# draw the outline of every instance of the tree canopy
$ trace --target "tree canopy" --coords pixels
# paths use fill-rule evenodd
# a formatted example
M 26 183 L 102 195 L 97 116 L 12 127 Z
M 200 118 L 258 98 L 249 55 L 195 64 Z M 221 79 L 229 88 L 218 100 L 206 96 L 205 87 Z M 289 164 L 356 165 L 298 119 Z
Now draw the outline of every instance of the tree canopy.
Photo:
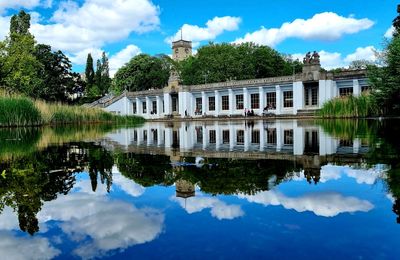
M 399 14 L 393 22 L 395 30 L 393 37 L 388 43 L 383 53 L 383 63 L 385 66 L 381 67 L 373 66 L 369 66 L 369 78 L 372 89 L 373 96 L 378 106 L 382 108 L 382 113 L 396 114 L 400 114 L 400 37 L 399 33 L 400 27 L 400 10 L 398 10 Z
M 251 43 L 235 44 L 230 44 L 226 43 L 218 44 L 210 43 L 209 45 L 199 48 L 196 55 L 180 62 L 178 66 L 182 83 L 186 85 L 200 84 L 212 82 L 221 82 L 229 80 L 236 80 L 271 77 L 278 76 L 289 75 L 293 74 L 293 69 L 297 72 L 301 71 L 302 65 L 300 62 L 291 60 L 268 46 L 262 46 Z
M 4 41 L 0 42 L 0 86 L 4 87 L 7 92 L 16 93 L 20 93 L 35 98 L 39 98 L 52 101 L 69 101 L 72 95 L 82 92 L 82 85 L 79 74 L 72 72 L 72 65 L 68 58 L 60 51 L 53 52 L 50 45 L 37 44 L 33 35 L 29 32 L 30 24 L 30 15 L 21 10 L 19 14 L 12 16 L 10 23 L 10 31 L 8 36 Z
M 117 92 L 121 92 L 125 89 L 131 91 L 138 91 L 150 89 L 157 89 L 165 87 L 167 85 L 170 73 L 171 66 L 167 65 L 172 61 L 169 57 L 165 55 L 157 56 L 152 56 L 145 54 L 140 54 L 131 59 L 130 61 L 118 70 L 114 77 L 113 85 L 113 89 Z

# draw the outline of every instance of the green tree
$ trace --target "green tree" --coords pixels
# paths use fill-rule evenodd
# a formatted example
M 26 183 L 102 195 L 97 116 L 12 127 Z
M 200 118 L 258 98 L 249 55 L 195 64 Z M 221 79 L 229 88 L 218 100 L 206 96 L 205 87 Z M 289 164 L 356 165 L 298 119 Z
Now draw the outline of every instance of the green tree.
M 94 85 L 95 81 L 95 76 L 93 64 L 93 59 L 91 53 L 89 53 L 87 57 L 86 67 L 85 70 L 86 86 L 88 90 Z
M 29 33 L 30 21 L 30 15 L 25 13 L 23 10 L 17 15 L 12 16 L 10 26 L 10 34 L 0 46 L 1 51 L 0 58 L 1 65 L 0 70 L 0 77 L 1 82 L 5 87 L 8 92 L 18 92 L 37 98 L 44 83 L 40 76 L 43 69 L 42 64 L 38 61 L 34 55 L 35 45 L 35 41 L 34 36 Z
M 43 66 L 41 77 L 46 83 L 38 94 L 39 97 L 45 100 L 52 101 L 67 101 L 71 95 L 77 94 L 79 95 L 82 91 L 83 82 L 80 81 L 80 76 L 72 72 L 72 64 L 66 55 L 61 51 L 52 52 L 50 45 L 38 44 L 35 48 L 34 54 Z
M 377 105 L 382 108 L 382 114 L 400 114 L 400 37 L 399 32 L 400 22 L 400 14 L 392 23 L 395 28 L 394 36 L 390 42 L 388 42 L 383 54 L 383 63 L 385 66 L 381 67 L 373 66 L 369 66 L 369 79 L 372 90 L 372 94 Z M 400 13 L 400 8 L 398 8 L 398 12 Z
M 109 62 L 108 57 L 107 57 L 105 52 L 103 52 L 102 55 L 101 63 L 102 67 L 101 81 L 101 85 L 100 90 L 102 95 L 105 95 L 109 91 L 111 84 L 111 80 L 109 70 Z
M 118 92 L 122 92 L 123 90 L 136 91 L 151 89 L 156 89 L 163 88 L 168 82 L 170 71 L 170 67 L 166 67 L 163 59 L 159 57 L 153 57 L 146 54 L 140 54 L 131 59 L 126 65 L 119 69 L 115 75 L 114 79 L 113 84 L 114 91 Z
M 300 62 L 293 61 L 269 47 L 257 45 L 253 43 L 233 44 L 224 43 L 220 44 L 209 43 L 211 44 L 199 48 L 197 54 L 179 63 L 179 70 L 182 83 L 186 85 L 199 84 L 210 82 L 221 82 L 229 80 L 238 80 L 279 76 L 288 75 L 292 75 L 294 66 L 296 72 L 301 71 L 302 66 Z

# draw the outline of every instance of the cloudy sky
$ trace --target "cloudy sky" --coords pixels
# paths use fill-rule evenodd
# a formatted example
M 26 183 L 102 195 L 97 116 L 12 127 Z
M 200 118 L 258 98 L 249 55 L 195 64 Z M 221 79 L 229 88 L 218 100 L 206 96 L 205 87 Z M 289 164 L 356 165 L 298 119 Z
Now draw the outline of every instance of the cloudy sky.
M 10 16 L 23 9 L 31 13 L 32 17 L 31 32 L 35 35 L 38 42 L 52 45 L 54 49 L 60 49 L 69 55 L 77 72 L 83 70 L 88 51 L 97 59 L 103 50 L 110 56 L 110 68 L 114 71 L 135 55 L 142 52 L 151 54 L 170 53 L 170 42 L 180 37 L 179 30 L 183 28 L 183 38 L 193 41 L 195 49 L 210 42 L 241 42 L 250 41 L 275 48 L 281 52 L 301 57 L 308 51 L 316 50 L 320 52 L 323 66 L 329 68 L 344 66 L 356 59 L 374 59 L 374 50 L 381 48 L 384 36 L 391 37 L 391 21 L 396 15 L 397 0 L 352 0 L 338 0 L 334 1 L 310 0 L 295 1 L 289 0 L 272 1 L 268 0 L 252 0 L 248 1 L 230 0 L 207 0 L 197 1 L 167 0 L 68 0 L 64 1 L 52 0 L 0 0 L 0 38 L 4 38 L 8 32 Z

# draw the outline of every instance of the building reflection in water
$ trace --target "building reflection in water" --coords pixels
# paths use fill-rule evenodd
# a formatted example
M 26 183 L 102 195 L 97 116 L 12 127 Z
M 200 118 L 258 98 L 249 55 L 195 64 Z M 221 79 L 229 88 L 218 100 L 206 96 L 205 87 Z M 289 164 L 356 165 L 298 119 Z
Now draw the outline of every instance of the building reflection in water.
M 210 122 L 188 122 L 176 123 L 148 122 L 144 126 L 132 129 L 122 129 L 108 135 L 104 144 L 108 145 L 112 144 L 129 151 L 136 152 L 144 149 L 148 152 L 162 153 L 168 155 L 173 152 L 184 155 L 191 154 L 209 157 L 224 158 L 238 157 L 244 159 L 256 158 L 261 159 L 275 159 L 274 156 L 278 157 L 283 155 L 302 156 L 324 156 L 338 154 L 343 155 L 364 153 L 368 151 L 360 139 L 351 140 L 334 138 L 323 131 L 322 127 L 302 121 L 292 120 L 270 121 L 258 121 Z
M 250 121 L 243 121 L 185 122 L 178 123 L 149 122 L 139 128 L 121 129 L 108 135 L 103 141 L 103 145 L 110 148 L 140 154 L 146 154 L 165 155 L 170 157 L 172 162 L 180 162 L 186 157 L 196 157 L 217 158 L 286 160 L 302 166 L 305 176 L 309 183 L 317 183 L 320 179 L 320 172 L 321 166 L 329 162 L 339 161 L 343 163 L 361 163 L 362 154 L 368 153 L 367 144 L 361 139 L 341 139 L 331 136 L 324 131 L 322 127 L 307 121 L 285 120 L 264 121 L 260 120 Z M 185 192 L 181 194 L 177 189 L 177 194 L 184 196 Z M 188 190 L 187 196 L 193 193 Z

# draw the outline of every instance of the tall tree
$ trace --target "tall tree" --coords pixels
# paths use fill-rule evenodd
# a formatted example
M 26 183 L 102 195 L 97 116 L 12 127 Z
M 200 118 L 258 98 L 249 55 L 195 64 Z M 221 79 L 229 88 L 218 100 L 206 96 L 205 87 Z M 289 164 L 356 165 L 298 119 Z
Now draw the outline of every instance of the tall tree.
M 95 84 L 100 90 L 102 87 L 102 70 L 103 68 L 100 60 L 98 58 L 96 66 L 95 79 Z
M 102 67 L 101 84 L 101 88 L 100 88 L 102 96 L 103 94 L 104 96 L 108 92 L 110 88 L 111 82 L 109 71 L 109 62 L 108 57 L 107 57 L 105 52 L 103 52 L 102 55 L 102 61 L 101 59 Z
M 91 53 L 89 53 L 87 57 L 86 67 L 85 71 L 85 75 L 87 87 L 89 90 L 93 85 L 95 80 L 95 76 L 93 64 L 93 59 Z

